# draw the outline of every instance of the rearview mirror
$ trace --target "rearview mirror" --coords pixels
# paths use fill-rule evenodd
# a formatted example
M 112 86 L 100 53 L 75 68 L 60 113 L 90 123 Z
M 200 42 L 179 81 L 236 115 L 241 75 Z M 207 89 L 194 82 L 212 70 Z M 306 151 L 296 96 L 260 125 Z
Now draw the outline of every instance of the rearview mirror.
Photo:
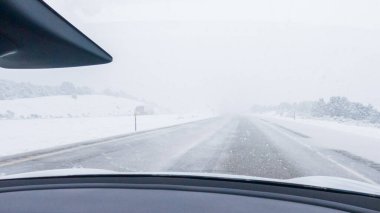
M 112 61 L 112 57 L 106 52 L 77 29 L 41 0 L 0 0 L 0 67 L 6 68 L 21 69 L 52 68 L 71 67 L 91 65 L 108 63 Z

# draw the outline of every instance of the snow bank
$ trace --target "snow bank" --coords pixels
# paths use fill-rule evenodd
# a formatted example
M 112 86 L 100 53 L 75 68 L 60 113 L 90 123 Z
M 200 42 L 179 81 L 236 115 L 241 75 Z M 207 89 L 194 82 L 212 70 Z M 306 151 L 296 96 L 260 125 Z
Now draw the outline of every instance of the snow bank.
M 72 118 L 40 119 L 0 120 L 0 156 L 3 156 L 15 154 L 63 145 L 89 140 L 112 136 L 134 132 L 134 116 L 120 116 L 118 117 L 105 117 L 83 118 Z M 204 119 L 209 117 L 209 115 L 146 115 L 137 117 L 138 131 L 146 130 L 178 124 Z
M 295 119 L 266 114 L 267 115 L 254 115 L 272 123 L 280 125 L 294 131 L 310 137 L 302 140 L 308 143 L 321 148 L 347 151 L 355 155 L 375 162 L 380 163 L 380 128 L 359 126 L 344 123 L 340 123 L 332 121 L 298 118 Z

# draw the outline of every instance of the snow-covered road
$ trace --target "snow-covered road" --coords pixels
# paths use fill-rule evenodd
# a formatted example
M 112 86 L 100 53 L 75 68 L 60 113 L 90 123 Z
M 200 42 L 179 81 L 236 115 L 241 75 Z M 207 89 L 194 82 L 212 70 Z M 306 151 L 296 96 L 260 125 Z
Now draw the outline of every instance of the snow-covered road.
M 99 143 L 71 148 L 41 155 L 26 155 L 22 158 L 0 162 L 0 173 L 11 174 L 50 169 L 76 168 L 80 167 L 112 170 L 124 172 L 202 172 L 245 175 L 260 177 L 284 179 L 307 176 L 331 176 L 347 178 L 372 183 L 380 183 L 380 170 L 375 162 L 363 157 L 359 157 L 345 150 L 333 149 L 316 145 L 312 135 L 292 129 L 291 125 L 287 126 L 283 123 L 252 116 L 232 116 L 214 118 L 142 133 Z

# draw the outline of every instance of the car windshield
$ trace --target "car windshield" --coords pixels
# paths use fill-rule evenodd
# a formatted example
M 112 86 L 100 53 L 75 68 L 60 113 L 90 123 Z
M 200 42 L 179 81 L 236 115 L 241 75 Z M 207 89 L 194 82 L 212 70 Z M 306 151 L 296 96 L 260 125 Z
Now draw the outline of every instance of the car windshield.
M 376 0 L 273 0 L 262 1 L 241 0 L 45 0 L 46 3 L 111 55 L 114 61 L 108 64 L 70 68 L 25 70 L 0 68 L 0 177 L 9 178 L 15 175 L 32 172 L 42 176 L 45 171 L 63 171 L 67 174 L 81 173 L 154 173 L 206 175 L 226 177 L 239 177 L 316 185 L 331 183 L 328 187 L 352 190 L 359 187 L 376 188 L 380 182 L 380 3 Z

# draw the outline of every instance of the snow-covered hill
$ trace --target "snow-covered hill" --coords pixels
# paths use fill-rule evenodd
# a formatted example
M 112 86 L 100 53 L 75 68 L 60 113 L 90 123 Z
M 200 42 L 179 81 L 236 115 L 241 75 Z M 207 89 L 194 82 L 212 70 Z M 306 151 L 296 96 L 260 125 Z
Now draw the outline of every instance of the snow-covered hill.
M 143 103 L 135 100 L 119 97 L 100 95 L 81 95 L 75 96 L 63 95 L 61 96 L 52 96 L 29 98 L 9 100 L 0 100 L 0 118 L 22 119 L 25 118 L 57 118 L 80 117 L 93 117 L 116 116 L 124 116 L 133 114 L 135 107 L 141 105 L 146 105 Z

